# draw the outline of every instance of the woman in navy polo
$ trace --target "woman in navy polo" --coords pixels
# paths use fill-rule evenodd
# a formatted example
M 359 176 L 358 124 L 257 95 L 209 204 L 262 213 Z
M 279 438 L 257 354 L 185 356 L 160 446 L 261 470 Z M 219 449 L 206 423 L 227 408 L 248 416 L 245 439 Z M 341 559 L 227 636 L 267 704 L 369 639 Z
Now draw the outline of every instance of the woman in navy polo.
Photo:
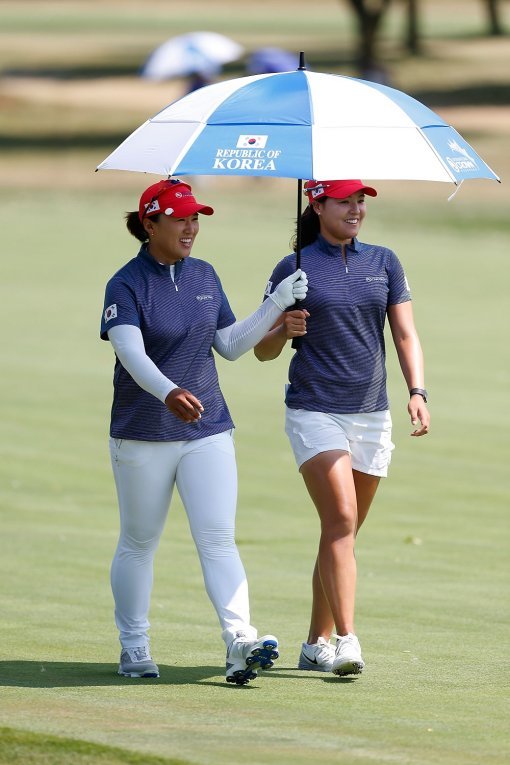
M 429 426 L 422 351 L 413 318 L 411 296 L 402 266 L 394 253 L 385 247 L 360 243 L 356 238 L 366 213 L 365 195 L 375 197 L 378 193 L 358 180 L 309 181 L 304 186 L 309 203 L 302 215 L 302 262 L 310 284 L 302 309 L 289 311 L 278 319 L 275 326 L 255 348 L 256 356 L 263 361 L 278 357 L 289 338 L 299 337 L 297 351 L 291 359 L 286 397 L 286 430 L 300 471 L 320 517 L 321 535 L 312 583 L 313 599 L 309 638 L 303 643 L 298 665 L 299 669 L 329 671 L 339 675 L 358 674 L 365 668 L 354 626 L 354 613 L 356 582 L 355 537 L 366 517 L 381 477 L 386 476 L 392 450 L 390 413 L 386 387 L 384 325 L 387 316 L 402 371 L 410 392 L 408 410 L 414 429 L 412 436 L 426 435 Z M 276 265 L 267 288 L 268 296 L 293 271 L 295 256 L 290 254 Z M 329 642 L 335 628 L 336 647 Z
M 218 616 L 227 648 L 226 681 L 243 685 L 255 677 L 257 668 L 269 668 L 278 656 L 277 641 L 271 634 L 258 639 L 256 629 L 251 625 L 246 575 L 235 544 L 235 522 L 237 480 L 231 417 L 219 385 L 212 349 L 233 361 L 262 338 L 287 307 L 306 295 L 306 275 L 299 270 L 284 279 L 272 296 L 244 321 L 237 322 L 215 271 L 209 263 L 189 256 L 199 229 L 199 214 L 213 215 L 213 209 L 196 201 L 189 185 L 175 178 L 152 185 L 141 195 L 138 211 L 127 214 L 127 228 L 142 244 L 140 252 L 112 277 L 107 285 L 101 327 L 101 338 L 110 341 L 116 354 L 110 434 L 110 449 L 120 511 L 120 535 L 110 574 L 115 604 L 115 617 L 121 644 L 119 674 L 130 677 L 159 677 L 159 670 L 150 653 L 148 615 L 153 577 L 153 561 L 175 487 L 181 496 L 201 563 L 206 589 Z

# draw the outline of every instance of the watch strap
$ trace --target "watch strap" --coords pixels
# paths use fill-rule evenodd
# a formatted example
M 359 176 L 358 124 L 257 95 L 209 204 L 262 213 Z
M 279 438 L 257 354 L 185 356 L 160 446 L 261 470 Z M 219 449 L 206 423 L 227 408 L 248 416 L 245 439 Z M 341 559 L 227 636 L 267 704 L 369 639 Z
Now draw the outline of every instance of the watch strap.
M 421 395 L 424 400 L 426 404 L 427 402 L 428 394 L 426 390 L 427 389 L 419 388 L 411 388 L 409 392 L 410 396 L 417 395 Z

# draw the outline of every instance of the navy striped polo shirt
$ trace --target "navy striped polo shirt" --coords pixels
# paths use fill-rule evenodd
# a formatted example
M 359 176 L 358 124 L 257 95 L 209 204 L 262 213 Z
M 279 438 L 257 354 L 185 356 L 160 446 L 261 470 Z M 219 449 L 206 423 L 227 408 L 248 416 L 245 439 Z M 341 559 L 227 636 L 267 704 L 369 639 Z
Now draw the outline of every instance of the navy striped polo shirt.
M 108 340 L 107 331 L 115 325 L 133 325 L 141 329 L 147 354 L 163 374 L 180 387 L 186 388 L 201 401 L 205 411 L 196 423 L 184 423 L 169 411 L 163 403 L 140 387 L 116 359 L 113 379 L 114 389 L 110 433 L 111 437 L 150 441 L 193 440 L 226 431 L 234 426 L 220 388 L 212 347 L 215 331 L 234 324 L 235 318 L 214 268 L 205 261 L 188 257 L 176 263 L 173 281 L 169 265 L 160 265 L 142 245 L 138 254 L 115 274 L 107 283 L 101 326 L 101 339 Z
M 337 413 L 353 413 L 385 410 L 389 407 L 386 386 L 384 327 L 388 305 L 409 301 L 411 297 L 404 271 L 395 253 L 385 247 L 357 242 L 356 238 L 345 248 L 346 258 L 344 262 L 340 246 L 331 244 L 320 234 L 316 241 L 301 250 L 301 267 L 308 277 L 308 292 L 305 300 L 297 304 L 310 312 L 307 322 L 307 334 L 300 339 L 300 344 L 290 363 L 286 403 L 290 408 Z M 270 294 L 283 279 L 295 270 L 295 254 L 290 254 L 276 265 L 265 293 Z

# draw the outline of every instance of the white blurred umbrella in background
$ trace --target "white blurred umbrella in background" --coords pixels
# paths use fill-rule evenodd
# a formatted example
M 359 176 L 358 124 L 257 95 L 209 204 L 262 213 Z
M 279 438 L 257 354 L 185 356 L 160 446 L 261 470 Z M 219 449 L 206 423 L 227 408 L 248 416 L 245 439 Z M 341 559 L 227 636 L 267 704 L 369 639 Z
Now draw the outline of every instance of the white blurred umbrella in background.
M 142 77 L 153 80 L 162 80 L 199 74 L 207 77 L 211 77 L 219 73 L 223 65 L 239 58 L 244 52 L 243 47 L 233 40 L 221 34 L 208 31 L 199 31 L 171 38 L 154 50 L 143 66 L 141 72 Z

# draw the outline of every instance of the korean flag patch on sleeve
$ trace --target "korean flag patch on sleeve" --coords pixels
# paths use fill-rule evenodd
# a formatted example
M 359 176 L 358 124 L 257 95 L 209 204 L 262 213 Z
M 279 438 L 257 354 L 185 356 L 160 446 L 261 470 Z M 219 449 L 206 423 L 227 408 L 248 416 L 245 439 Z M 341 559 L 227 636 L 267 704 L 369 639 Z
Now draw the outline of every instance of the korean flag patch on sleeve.
M 113 304 L 111 305 L 105 309 L 104 313 L 104 317 L 105 323 L 107 323 L 112 319 L 116 318 L 117 316 L 117 304 Z

